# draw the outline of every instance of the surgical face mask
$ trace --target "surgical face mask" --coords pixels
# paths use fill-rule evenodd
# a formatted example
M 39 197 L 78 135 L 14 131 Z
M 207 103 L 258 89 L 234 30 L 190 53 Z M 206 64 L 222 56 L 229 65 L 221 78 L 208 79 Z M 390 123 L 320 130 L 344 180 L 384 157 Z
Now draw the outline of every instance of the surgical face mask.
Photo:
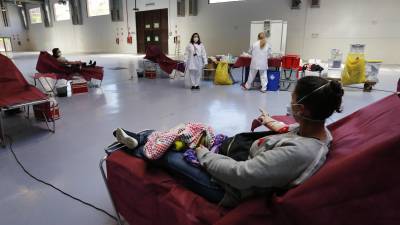
M 289 115 L 294 117 L 298 116 L 297 117 L 311 121 L 319 122 L 325 120 L 317 120 L 302 116 L 300 113 L 295 113 L 294 115 L 292 107 L 295 106 L 299 105 L 303 105 L 304 104 L 299 104 L 310 96 L 312 95 L 326 86 L 330 84 L 330 80 L 329 82 L 323 85 L 318 88 L 317 88 L 310 93 L 306 95 L 299 100 L 295 103 L 291 104 L 287 106 L 287 115 Z
M 302 105 L 303 104 L 299 104 L 295 103 L 296 104 L 291 104 L 287 106 L 287 115 L 290 116 L 295 117 L 293 118 L 301 119 L 314 122 L 323 122 L 326 120 L 322 120 L 314 119 L 304 116 L 299 112 L 294 112 L 292 108 L 294 106 Z
M 194 37 L 194 39 L 193 39 L 196 44 L 199 40 L 199 38 L 198 37 Z
M 297 104 L 293 104 L 287 105 L 286 109 L 287 107 L 287 115 L 290 116 L 294 116 L 292 117 L 296 116 L 300 116 L 299 115 L 298 113 L 294 113 L 293 108 L 293 106 L 299 105 L 303 105 L 301 104 L 299 104 L 295 103 Z

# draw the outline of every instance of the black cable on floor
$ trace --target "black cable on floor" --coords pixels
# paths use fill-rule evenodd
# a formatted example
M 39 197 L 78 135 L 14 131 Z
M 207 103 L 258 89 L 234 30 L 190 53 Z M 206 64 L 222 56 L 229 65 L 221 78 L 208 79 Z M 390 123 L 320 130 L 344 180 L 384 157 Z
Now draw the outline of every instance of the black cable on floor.
M 13 141 L 11 137 L 7 135 L 6 137 L 8 138 L 9 144 L 9 148 L 18 165 L 19 165 L 26 174 L 35 180 L 54 189 L 59 192 L 66 196 L 75 200 L 83 204 L 92 208 L 105 214 L 114 220 L 117 221 L 117 218 L 109 213 L 105 210 L 97 207 L 92 204 L 91 204 L 72 195 L 67 193 L 59 188 L 33 175 L 25 168 L 16 155 L 13 149 L 12 144 L 13 146 Z

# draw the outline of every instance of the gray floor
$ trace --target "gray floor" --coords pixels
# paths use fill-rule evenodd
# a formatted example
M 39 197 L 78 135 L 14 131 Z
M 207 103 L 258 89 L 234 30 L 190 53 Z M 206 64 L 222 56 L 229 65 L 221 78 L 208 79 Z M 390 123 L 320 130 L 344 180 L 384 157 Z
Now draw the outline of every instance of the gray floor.
M 63 117 L 57 121 L 57 130 L 55 134 L 47 132 L 44 124 L 24 119 L 20 116 L 6 118 L 7 133 L 15 139 L 15 151 L 28 169 L 34 174 L 77 196 L 111 212 L 112 208 L 98 168 L 99 159 L 104 155 L 103 148 L 114 140 L 111 133 L 115 127 L 123 127 L 129 130 L 137 131 L 149 128 L 166 129 L 180 122 L 195 121 L 212 125 L 216 131 L 230 135 L 243 131 L 248 131 L 252 120 L 258 115 L 258 107 L 264 108 L 272 114 L 284 114 L 290 99 L 290 92 L 276 92 L 263 94 L 257 91 L 243 92 L 238 85 L 228 86 L 216 86 L 209 82 L 203 82 L 200 91 L 192 91 L 185 89 L 183 80 L 158 79 L 154 80 L 130 78 L 137 66 L 137 56 L 119 55 L 74 55 L 67 58 L 84 60 L 96 59 L 99 65 L 105 65 L 105 78 L 101 88 L 91 89 L 89 93 L 58 99 Z M 60 194 L 26 176 L 16 163 L 7 149 L 0 149 L 0 224 L 24 225 L 29 224 L 39 225 L 48 224 L 84 225 L 93 224 L 115 224 L 108 217 Z M 384 97 L 390 94 L 376 91 L 369 93 L 365 93 L 358 89 L 347 89 L 344 98 L 344 113 L 332 116 L 331 122 L 351 113 L 360 108 Z M 393 90 L 400 75 L 400 66 L 387 66 L 382 68 L 380 76 L 381 81 L 375 88 Z M 14 54 L 14 59 L 17 65 L 28 78 L 33 74 L 37 58 L 37 53 Z M 129 69 L 115 71 L 106 68 L 122 66 Z M 240 77 L 238 69 L 234 77 Z

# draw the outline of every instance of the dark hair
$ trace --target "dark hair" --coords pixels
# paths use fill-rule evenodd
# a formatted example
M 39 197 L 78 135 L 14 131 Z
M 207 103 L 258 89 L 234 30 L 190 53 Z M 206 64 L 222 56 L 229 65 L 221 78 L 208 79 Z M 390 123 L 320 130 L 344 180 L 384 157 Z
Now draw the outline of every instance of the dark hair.
M 193 33 L 195 34 L 192 34 L 190 41 L 191 45 L 192 44 L 196 43 L 194 41 L 194 36 L 197 35 L 199 39 L 198 44 L 201 44 L 200 35 L 197 33 Z
M 52 50 L 52 54 L 55 58 L 57 55 L 58 50 L 59 52 L 59 48 L 53 48 Z
M 310 118 L 317 120 L 324 120 L 331 116 L 335 112 L 341 112 L 342 96 L 344 95 L 344 91 L 341 85 L 338 81 L 329 81 L 320 77 L 307 76 L 309 77 L 304 77 L 299 80 L 295 88 L 296 100 L 297 102 L 301 100 L 298 104 L 303 104 L 310 112 Z

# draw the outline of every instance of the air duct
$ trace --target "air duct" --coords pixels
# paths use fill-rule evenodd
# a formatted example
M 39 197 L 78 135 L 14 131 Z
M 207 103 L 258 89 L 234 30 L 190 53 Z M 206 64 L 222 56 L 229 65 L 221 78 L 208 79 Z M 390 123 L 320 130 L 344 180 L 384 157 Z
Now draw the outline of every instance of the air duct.
M 8 27 L 9 26 L 8 17 L 8 13 L 7 9 L 6 4 L 3 0 L 0 0 L 0 9 L 1 13 L 4 26 L 4 27 Z
M 139 11 L 139 8 L 137 8 L 137 1 L 135 0 L 135 7 L 132 9 L 135 11 Z
M 42 4 L 41 3 L 41 7 L 44 13 L 44 21 L 43 19 L 45 27 L 51 27 L 53 26 L 52 19 L 50 11 L 51 6 L 50 5 L 50 1 L 48 0 L 44 0 Z
M 301 0 L 292 0 L 292 3 L 291 8 L 294 9 L 300 9 L 300 6 L 302 2 Z
M 27 30 L 29 29 L 29 25 L 27 16 L 25 3 L 18 3 L 22 6 L 18 8 L 19 15 L 21 19 L 23 25 L 26 30 Z
M 82 11 L 81 7 L 80 0 L 70 0 L 72 23 L 74 25 L 82 25 L 83 23 L 82 15 Z

